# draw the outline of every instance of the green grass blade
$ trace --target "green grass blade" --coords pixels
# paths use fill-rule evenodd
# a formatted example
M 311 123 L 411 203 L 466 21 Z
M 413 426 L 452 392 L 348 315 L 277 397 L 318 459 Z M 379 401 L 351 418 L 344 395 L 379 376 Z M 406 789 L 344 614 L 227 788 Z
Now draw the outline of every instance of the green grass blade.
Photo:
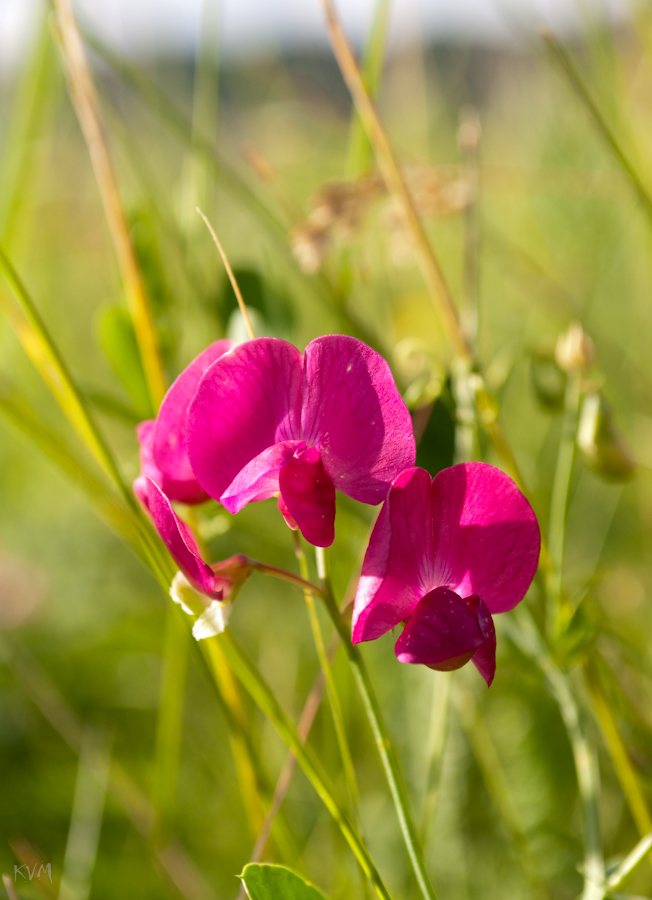
M 389 900 L 390 896 L 364 842 L 347 814 L 342 808 L 337 799 L 321 764 L 310 748 L 303 745 L 295 727 L 283 711 L 273 693 L 253 663 L 238 645 L 229 629 L 222 636 L 208 640 L 221 642 L 226 656 L 235 674 L 261 710 L 275 726 L 280 736 L 293 751 L 300 766 L 317 792 L 324 805 L 333 818 L 381 900 Z
M 628 177 L 648 217 L 652 222 L 652 195 L 608 123 L 565 49 L 551 32 L 546 32 L 543 37 L 552 57 L 562 71 L 578 97 L 590 115 L 602 137 L 613 153 Z
M 644 860 L 652 849 L 652 833 L 642 838 L 609 878 L 607 882 L 607 887 L 611 892 L 619 889 Z
M 6 132 L 0 176 L 0 240 L 7 245 L 11 243 L 25 199 L 34 180 L 35 141 L 42 129 L 43 120 L 52 113 L 56 93 L 62 82 L 56 60 L 46 15 L 42 15 L 31 58 L 28 62 L 14 102 L 14 112 Z

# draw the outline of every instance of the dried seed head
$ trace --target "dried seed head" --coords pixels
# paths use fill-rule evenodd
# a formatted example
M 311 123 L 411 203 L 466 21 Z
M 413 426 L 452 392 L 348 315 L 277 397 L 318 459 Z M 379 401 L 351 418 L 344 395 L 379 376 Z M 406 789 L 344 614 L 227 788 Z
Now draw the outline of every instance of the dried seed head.
M 306 221 L 292 229 L 290 233 L 290 242 L 293 254 L 303 272 L 307 274 L 315 274 L 320 270 L 329 247 L 329 238 L 326 228 L 315 226 Z
M 580 323 L 573 323 L 566 332 L 561 335 L 556 343 L 555 358 L 561 369 L 567 372 L 585 372 L 593 363 L 595 354 L 593 342 L 584 331 Z

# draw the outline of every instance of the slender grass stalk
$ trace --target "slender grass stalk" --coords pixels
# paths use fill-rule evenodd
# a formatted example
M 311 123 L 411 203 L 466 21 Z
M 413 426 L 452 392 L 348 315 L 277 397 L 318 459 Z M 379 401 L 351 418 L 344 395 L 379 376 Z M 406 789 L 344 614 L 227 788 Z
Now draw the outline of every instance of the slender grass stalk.
M 463 164 L 463 175 L 469 189 L 469 200 L 464 210 L 463 261 L 463 288 L 460 301 L 460 326 L 466 337 L 467 344 L 475 351 L 477 347 L 479 312 L 480 229 L 480 154 L 481 128 L 479 115 L 476 109 L 466 106 L 461 111 L 457 137 Z
M 493 802 L 501 822 L 510 838 L 526 879 L 534 895 L 543 898 L 549 897 L 536 857 L 532 852 L 513 798 L 511 789 L 496 748 L 475 696 L 469 687 L 461 687 L 458 681 L 454 694 L 455 707 L 468 739 L 488 792 Z
M 86 36 L 87 42 L 134 91 L 150 110 L 181 140 L 211 165 L 221 184 L 251 211 L 280 251 L 278 259 L 285 264 L 287 273 L 294 281 L 299 283 L 303 292 L 308 288 L 310 295 L 317 297 L 349 333 L 373 347 L 378 348 L 382 345 L 381 339 L 342 302 L 341 290 L 321 272 L 316 276 L 306 276 L 296 265 L 289 252 L 288 230 L 289 222 L 282 221 L 259 197 L 237 170 L 222 157 L 209 139 L 201 135 L 192 133 L 192 124 L 186 115 L 143 73 L 90 36 Z
M 372 25 L 361 68 L 363 77 L 370 96 L 373 97 L 377 94 L 381 78 L 385 51 L 390 4 L 390 0 L 377 0 L 374 12 Z M 358 112 L 354 109 L 349 135 L 349 144 L 347 158 L 347 172 L 349 176 L 355 177 L 367 171 L 373 162 L 373 150 Z
M 470 356 L 470 351 L 460 329 L 458 315 L 454 300 L 441 266 L 428 239 L 422 223 L 416 212 L 384 125 L 371 98 L 358 64 L 339 22 L 331 0 L 322 0 L 332 47 L 341 71 L 366 132 L 374 149 L 380 170 L 389 192 L 399 203 L 405 223 L 415 245 L 423 274 L 448 339 L 456 354 L 463 358 Z
M 0 377 L 0 410 L 14 426 L 30 439 L 58 468 L 62 474 L 80 489 L 102 521 L 123 540 L 146 562 L 132 515 L 121 500 L 69 447 L 60 435 L 43 423 L 42 419 L 32 407 L 28 399 L 18 390 Z
M 339 749 L 353 818 L 359 824 L 358 807 L 359 793 L 355 771 L 346 731 L 342 709 L 327 651 L 315 603 L 315 597 L 311 590 L 306 588 L 304 594 L 314 641 L 321 670 L 324 676 Z M 293 531 L 294 549 L 304 581 L 309 581 L 309 569 L 298 531 Z
M 565 397 L 561 436 L 551 498 L 548 538 L 549 566 L 546 581 L 547 607 L 547 631 L 549 639 L 553 641 L 559 639 L 562 622 L 561 607 L 563 562 L 566 532 L 567 509 L 575 455 L 575 443 L 581 395 L 581 373 L 572 370 L 568 375 Z
M 436 895 L 428 874 L 417 830 L 414 824 L 397 757 L 394 750 L 362 655 L 358 647 L 352 644 L 350 634 L 335 601 L 323 551 L 317 547 L 318 558 L 322 557 L 320 566 L 323 577 L 324 600 L 326 608 L 341 639 L 354 676 L 377 747 L 398 818 L 404 843 L 418 886 L 425 900 L 436 900 Z
M 249 335 L 250 339 L 254 339 L 255 335 L 244 300 L 225 252 L 211 224 L 206 216 L 198 207 L 197 211 L 203 220 L 217 248 L 227 273 L 230 282 L 232 286 Z
M 546 31 L 541 35 L 552 57 L 566 77 L 571 86 L 586 109 L 589 113 L 601 135 L 612 151 L 628 177 L 639 199 L 648 218 L 652 221 L 652 195 L 618 140 L 578 72 L 566 50 L 552 32 Z
M 56 12 L 69 91 L 87 145 L 121 274 L 127 301 L 132 318 L 149 390 L 153 411 L 157 410 L 166 390 L 166 381 L 155 328 L 145 287 L 131 240 L 128 226 L 106 142 L 99 104 L 81 36 L 70 0 L 52 0 Z
M 90 412 L 85 398 L 72 376 L 59 350 L 23 282 L 0 244 L 0 270 L 22 308 L 22 312 L 3 300 L 3 295 L 0 291 L 0 303 L 28 355 L 59 403 L 64 413 L 81 439 L 103 470 L 111 479 L 132 515 L 142 546 L 142 551 L 148 558 L 154 571 L 168 585 L 175 571 L 170 558 L 163 548 L 130 489 L 126 484 L 112 453 Z
M 20 218 L 20 214 L 34 180 L 37 156 L 34 149 L 37 137 L 43 129 L 44 121 L 49 115 L 61 80 L 46 15 L 42 14 L 38 25 L 35 43 L 17 92 L 11 118 L 3 140 L 2 169 L 0 173 L 0 241 L 7 246 L 11 245 Z
M 595 748 L 586 734 L 568 679 L 553 661 L 528 610 L 522 605 L 513 612 L 514 618 L 506 617 L 505 627 L 511 639 L 521 650 L 535 661 L 541 670 L 559 707 L 570 740 L 575 766 L 579 792 L 582 803 L 584 823 L 584 887 L 581 900 L 602 900 L 605 872 L 599 813 L 599 773 Z
M 350 818 L 338 801 L 320 762 L 309 747 L 303 745 L 296 728 L 281 708 L 274 694 L 254 664 L 238 645 L 229 628 L 218 638 L 209 638 L 210 642 L 220 641 L 233 671 L 261 710 L 275 726 L 280 736 L 293 751 L 300 766 L 336 823 L 378 896 L 382 900 L 389 900 L 390 896 L 364 842 Z
M 421 842 L 425 846 L 428 833 L 435 817 L 439 796 L 444 755 L 448 733 L 448 727 L 450 712 L 451 686 L 451 676 L 447 673 L 436 673 L 438 677 L 433 682 L 433 696 L 427 757 L 428 761 L 420 830 Z
M 259 789 L 259 783 L 249 741 L 250 729 L 242 703 L 239 691 L 230 668 L 226 661 L 221 644 L 213 640 L 204 642 L 201 648 L 206 650 L 210 667 L 225 704 L 230 713 L 230 739 L 239 782 L 252 835 L 257 835 L 264 822 L 264 810 Z
M 213 891 L 183 847 L 176 840 L 163 844 L 150 842 L 150 828 L 155 814 L 149 798 L 127 772 L 115 757 L 111 763 L 107 790 L 122 809 L 146 847 L 150 850 L 155 869 L 161 873 L 165 885 L 170 880 L 185 900 L 216 900 Z M 84 724 L 37 661 L 18 641 L 0 638 L 0 659 L 10 667 L 22 689 L 35 706 L 74 753 L 80 756 L 85 728 Z M 95 767 L 97 757 L 93 756 L 89 761 L 92 770 L 101 782 L 104 776 L 102 770 Z
M 103 732 L 99 733 L 90 726 L 86 726 L 82 739 L 72 812 L 68 833 L 58 897 L 62 900 L 76 900 L 90 895 L 91 877 L 96 863 L 110 769 L 111 749 L 111 735 Z
M 264 824 L 256 840 L 255 845 L 249 858 L 249 862 L 258 862 L 262 857 L 271 832 L 271 828 L 284 800 L 296 767 L 296 758 L 292 750 L 289 750 L 287 756 L 277 780 L 272 801 L 266 816 Z M 297 725 L 297 732 L 302 743 L 306 742 L 322 700 L 325 684 L 324 673 L 320 670 L 314 682 L 304 706 Z M 329 648 L 329 663 L 333 661 L 339 645 L 339 640 L 337 636 Z M 241 897 L 246 896 L 241 892 Z
M 156 811 L 154 830 L 157 835 L 166 836 L 170 831 L 174 815 L 178 769 L 180 757 L 183 728 L 183 716 L 187 679 L 188 645 L 187 636 L 179 619 L 178 607 L 170 602 L 167 606 L 162 679 L 158 710 L 154 774 L 154 804 Z
M 640 837 L 643 838 L 652 832 L 652 820 L 645 797 L 613 714 L 604 694 L 598 669 L 594 661 L 588 658 L 583 663 L 584 674 L 595 712 L 606 742 L 613 765 Z

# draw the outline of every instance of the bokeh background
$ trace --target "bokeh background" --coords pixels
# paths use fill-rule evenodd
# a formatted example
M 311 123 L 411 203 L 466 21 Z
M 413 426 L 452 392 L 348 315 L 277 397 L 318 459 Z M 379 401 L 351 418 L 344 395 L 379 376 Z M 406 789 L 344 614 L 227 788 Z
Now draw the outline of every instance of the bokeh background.
M 652 613 L 652 291 L 650 215 L 605 137 L 539 34 L 552 27 L 644 185 L 652 183 L 652 9 L 649 3 L 396 2 L 390 4 L 385 51 L 377 52 L 378 104 L 455 296 L 479 307 L 478 357 L 546 535 L 562 430 L 565 376 L 553 359 L 558 336 L 578 319 L 595 345 L 583 390 L 599 397 L 610 457 L 579 449 L 571 479 L 563 584 L 568 620 L 554 659 L 576 696 L 599 762 L 601 835 L 607 861 L 621 859 L 641 836 L 652 799 Z M 500 464 L 484 437 L 466 443 L 465 405 L 451 380 L 451 356 L 396 211 L 382 189 L 328 44 L 319 2 L 90 3 L 77 5 L 89 47 L 112 158 L 171 380 L 210 340 L 242 333 L 234 298 L 196 205 L 214 222 L 255 318 L 257 332 L 288 338 L 301 347 L 322 332 L 352 333 L 386 355 L 423 434 L 418 460 L 433 473 L 467 453 Z M 58 878 L 67 873 L 65 897 L 235 897 L 256 836 L 242 801 L 226 717 L 205 670 L 155 580 L 91 509 L 82 491 L 26 436 L 12 410 L 29 401 L 35 423 L 83 459 L 85 455 L 3 313 L 0 317 L 0 871 L 13 875 L 15 864 L 51 863 L 52 878 L 17 879 L 19 897 L 56 896 Z M 451 675 L 397 664 L 391 635 L 364 648 L 400 756 L 438 894 L 445 900 L 576 896 L 582 891 L 583 819 L 571 747 L 560 709 L 540 668 L 503 626 L 499 631 L 498 674 L 490 691 L 471 667 Z M 134 425 L 152 414 L 88 152 L 71 105 L 46 4 L 0 0 L 0 235 L 130 480 L 139 472 Z M 231 626 L 295 718 L 319 670 L 301 593 L 254 575 L 237 600 Z M 293 865 L 334 900 L 361 894 L 349 851 L 305 779 L 297 773 L 266 857 Z M 405 898 L 417 896 L 368 728 L 343 656 L 335 664 L 362 794 L 362 826 L 392 893 Z M 212 561 L 240 552 L 295 570 L 290 534 L 270 500 L 232 517 L 210 505 L 199 512 L 199 528 Z M 350 590 L 375 511 L 339 497 L 333 564 L 338 597 Z M 272 727 L 244 702 L 266 782 L 273 785 L 286 754 Z M 330 714 L 323 704 L 311 737 L 343 795 L 344 786 Z M 357 49 L 367 46 L 380 3 L 339 4 Z M 154 837 L 139 826 L 136 785 L 157 809 Z M 131 818 L 101 785 L 110 770 L 131 798 Z M 181 886 L 173 884 L 157 856 L 157 846 L 170 847 Z M 652 871 L 643 865 L 626 890 L 650 895 Z M 541 620 L 542 592 L 536 584 L 525 602 Z M 608 717 L 598 715 L 591 677 L 607 703 Z

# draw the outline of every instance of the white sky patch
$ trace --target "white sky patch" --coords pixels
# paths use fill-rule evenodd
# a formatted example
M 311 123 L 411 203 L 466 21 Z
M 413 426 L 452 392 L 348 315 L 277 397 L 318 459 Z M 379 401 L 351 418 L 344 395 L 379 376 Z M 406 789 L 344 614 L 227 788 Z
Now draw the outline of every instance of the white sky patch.
M 326 46 L 326 38 L 321 0 L 73 0 L 80 17 L 102 38 L 118 49 L 133 54 L 169 53 L 187 55 L 194 52 L 202 25 L 219 35 L 225 54 L 257 52 L 291 46 Z M 618 20 L 627 16 L 630 0 L 393 0 L 391 7 L 391 33 L 393 41 L 404 41 L 417 34 L 429 39 L 458 37 L 493 42 L 514 41 L 520 32 L 533 32 L 545 25 L 563 31 L 577 29 L 583 15 L 604 16 Z M 0 70 L 13 69 L 25 56 L 38 14 L 46 8 L 46 0 L 0 0 Z M 364 42 L 377 0 L 336 0 L 338 10 L 347 31 L 356 44 Z

